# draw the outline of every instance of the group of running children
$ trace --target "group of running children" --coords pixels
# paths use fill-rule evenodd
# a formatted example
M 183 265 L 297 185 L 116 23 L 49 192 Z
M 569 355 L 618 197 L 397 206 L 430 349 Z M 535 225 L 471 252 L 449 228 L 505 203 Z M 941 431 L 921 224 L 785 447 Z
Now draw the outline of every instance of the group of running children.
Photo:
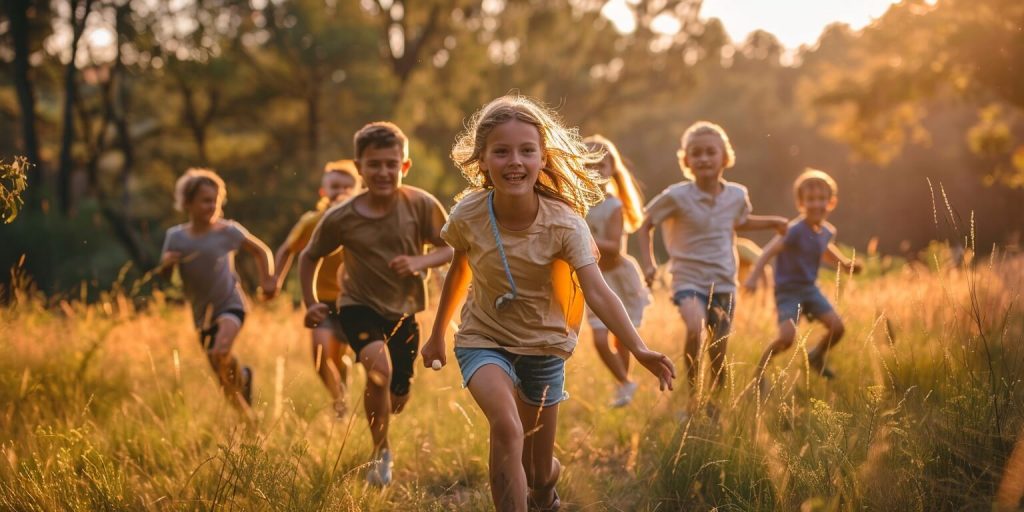
M 834 375 L 824 362 L 827 350 L 843 336 L 843 323 L 816 284 L 818 267 L 824 263 L 859 271 L 832 243 L 836 230 L 825 220 L 837 202 L 837 183 L 823 171 L 809 170 L 798 176 L 793 188 L 800 216 L 791 221 L 783 217 L 754 215 L 746 188 L 722 178 L 736 157 L 725 131 L 714 123 L 697 122 L 682 135 L 678 158 L 686 181 L 670 186 L 644 207 L 635 181 L 612 141 L 598 135 L 583 140 L 546 108 L 522 96 L 504 96 L 478 110 L 450 153 L 468 183 L 449 215 L 433 194 L 402 183 L 411 166 L 406 135 L 392 123 L 375 121 L 354 135 L 354 159 L 328 163 L 323 174 L 318 209 L 304 214 L 276 254 L 239 224 L 221 217 L 226 185 L 212 170 L 190 169 L 176 182 L 175 205 L 189 220 L 168 230 L 159 269 L 166 275 L 177 265 L 203 346 L 228 400 L 245 411 L 252 402 L 253 373 L 230 353 L 247 308 L 233 266 L 233 253 L 241 247 L 255 256 L 263 295 L 273 297 L 297 254 L 306 326 L 312 329 L 313 362 L 340 418 L 346 414 L 347 348 L 365 368 L 366 386 L 363 404 L 374 446 L 366 480 L 375 485 L 390 484 L 394 458 L 388 440 L 389 418 L 406 407 L 418 351 L 424 366 L 439 369 L 447 363 L 446 333 L 458 305 L 463 305 L 453 347 L 464 383 L 490 423 L 490 489 L 497 510 L 556 510 L 561 503 L 555 488 L 561 467 L 553 452 L 559 403 L 565 399 L 565 361 L 574 351 L 585 310 L 598 354 L 618 383 L 611 406 L 627 406 L 638 387 L 629 374 L 631 357 L 657 378 L 661 389 L 672 389 L 676 371 L 669 357 L 649 349 L 637 332 L 656 276 L 651 233 L 660 225 L 669 258 L 672 298 L 686 327 L 684 363 L 692 396 L 698 386 L 702 353 L 709 353 L 712 388 L 722 385 L 726 372 L 726 350 L 737 301 L 736 231 L 776 230 L 744 285 L 756 289 L 767 263 L 774 258 L 778 335 L 760 358 L 750 389 L 763 389 L 768 360 L 792 346 L 800 316 L 821 320 L 827 332 L 807 354 L 808 366 L 826 378 Z M 449 263 L 431 332 L 421 347 L 416 314 L 426 308 L 425 277 L 429 270 Z M 625 253 L 625 238 L 635 231 L 640 242 L 640 263 Z

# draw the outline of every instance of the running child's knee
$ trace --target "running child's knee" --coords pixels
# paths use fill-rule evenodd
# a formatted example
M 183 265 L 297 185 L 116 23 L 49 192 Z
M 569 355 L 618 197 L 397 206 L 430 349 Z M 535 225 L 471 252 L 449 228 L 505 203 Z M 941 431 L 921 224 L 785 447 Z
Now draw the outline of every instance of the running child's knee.
M 510 414 L 502 414 L 495 418 L 489 420 L 492 438 L 496 441 L 506 445 L 509 445 L 522 442 L 525 434 L 522 424 L 514 411 Z
M 844 323 L 840 320 L 836 320 L 829 329 L 829 333 L 830 337 L 833 341 L 840 339 L 845 333 L 846 329 Z

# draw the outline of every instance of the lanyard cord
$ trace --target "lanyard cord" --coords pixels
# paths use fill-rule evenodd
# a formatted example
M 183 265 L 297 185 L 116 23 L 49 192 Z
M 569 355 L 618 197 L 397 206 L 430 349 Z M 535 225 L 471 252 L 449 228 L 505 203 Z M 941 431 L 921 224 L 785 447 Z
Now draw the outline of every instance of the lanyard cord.
M 490 190 L 487 201 L 490 220 L 492 231 L 508 282 L 511 288 L 511 293 L 507 293 L 503 295 L 496 300 L 496 308 L 500 309 L 509 303 L 507 302 L 513 300 L 517 297 L 517 288 L 511 272 L 504 248 L 502 239 L 500 235 L 494 211 L 493 201 L 494 191 Z

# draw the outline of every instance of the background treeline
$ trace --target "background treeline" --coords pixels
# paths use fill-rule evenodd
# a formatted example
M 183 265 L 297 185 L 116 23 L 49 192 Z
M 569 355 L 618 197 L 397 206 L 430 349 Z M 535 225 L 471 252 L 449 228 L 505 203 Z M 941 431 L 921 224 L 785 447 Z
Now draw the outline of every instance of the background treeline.
M 1024 4 L 1016 0 L 909 0 L 896 5 L 863 31 L 836 24 L 825 29 L 816 45 L 787 52 L 773 35 L 758 31 L 743 41 L 731 41 L 718 20 L 700 18 L 700 0 L 416 0 L 180 0 L 3 0 L 0 30 L 0 159 L 24 155 L 32 162 L 25 211 L 10 225 L 0 226 L 0 269 L 9 269 L 25 254 L 23 269 L 46 291 L 66 290 L 85 280 L 105 287 L 128 260 L 139 270 L 153 266 L 166 227 L 181 220 L 171 208 L 172 181 L 188 166 L 210 166 L 230 184 L 226 213 L 275 246 L 300 213 L 313 205 L 323 162 L 351 156 L 351 133 L 367 121 L 392 118 L 412 137 L 410 181 L 449 201 L 464 183 L 446 155 L 467 114 L 495 96 L 514 90 L 545 100 L 585 134 L 601 132 L 619 144 L 649 197 L 680 178 L 675 158 L 679 135 L 694 120 L 706 118 L 724 125 L 737 148 L 738 164 L 726 177 L 748 185 L 757 212 L 794 215 L 790 182 L 806 165 L 827 169 L 840 181 L 841 204 L 834 216 L 842 242 L 863 248 L 876 236 L 879 252 L 914 254 L 937 236 L 933 198 L 939 202 L 939 222 L 946 198 L 963 217 L 963 231 L 975 228 L 979 251 L 1016 244 L 1024 218 L 1024 86 Z M 629 11 L 633 24 L 613 25 L 604 13 Z

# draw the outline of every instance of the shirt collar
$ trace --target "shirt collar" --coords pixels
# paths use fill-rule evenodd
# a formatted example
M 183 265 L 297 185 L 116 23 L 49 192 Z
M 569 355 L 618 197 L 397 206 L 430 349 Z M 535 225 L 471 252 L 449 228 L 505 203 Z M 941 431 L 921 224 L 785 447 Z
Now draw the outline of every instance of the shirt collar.
M 715 196 L 700 189 L 696 184 L 697 183 L 692 181 L 693 185 L 691 188 L 691 195 L 698 201 L 709 204 L 714 204 L 717 198 L 726 192 L 728 183 L 724 178 L 720 178 L 719 183 L 722 187 L 722 191 L 716 196 Z

